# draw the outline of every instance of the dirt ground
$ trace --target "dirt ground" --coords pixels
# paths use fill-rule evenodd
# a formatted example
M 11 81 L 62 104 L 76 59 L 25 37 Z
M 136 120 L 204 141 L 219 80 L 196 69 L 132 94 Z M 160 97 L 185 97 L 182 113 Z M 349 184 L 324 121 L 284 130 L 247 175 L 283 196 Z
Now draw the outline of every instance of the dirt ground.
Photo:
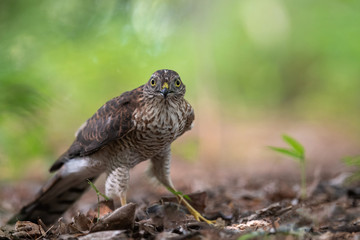
M 327 128 L 306 124 L 287 127 L 277 121 L 277 127 L 272 127 L 259 123 L 236 128 L 222 124 L 221 132 L 232 136 L 221 142 L 223 151 L 217 153 L 215 148 L 209 148 L 219 136 L 206 136 L 198 141 L 202 144 L 209 143 L 200 147 L 199 159 L 196 163 L 188 162 L 175 155 L 172 162 L 171 175 L 174 185 L 191 199 L 190 203 L 205 217 L 215 223 L 210 224 L 199 222 L 162 186 L 155 186 L 147 177 L 145 173 L 147 162 L 141 163 L 132 170 L 128 195 L 129 204 L 114 211 L 111 202 L 102 202 L 98 205 L 96 192 L 91 189 L 64 214 L 54 225 L 46 226 L 40 220 L 36 223 L 18 222 L 14 225 L 5 224 L 22 206 L 30 201 L 49 176 L 29 177 L 27 181 L 11 182 L 0 182 L 0 239 L 180 239 L 305 239 L 360 239 L 360 183 L 346 184 L 349 171 L 339 159 L 344 156 L 358 154 L 358 141 L 349 142 L 349 133 L 344 134 L 336 128 Z M 288 132 L 304 143 L 308 155 L 307 174 L 307 196 L 305 200 L 300 199 L 300 177 L 299 168 L 296 162 L 281 157 L 265 149 L 268 145 L 282 145 L 278 133 L 282 131 Z M 100 192 L 104 192 L 104 175 L 95 183 Z M 182 142 L 189 141 L 185 138 L 179 140 L 180 152 Z M 194 129 L 195 134 L 202 131 Z M 27 176 L 32 176 L 30 170 Z M 98 216 L 98 206 L 101 212 Z M 194 137 L 190 134 L 188 138 Z
M 191 204 L 209 220 L 215 220 L 212 225 L 196 221 L 179 202 L 160 186 L 154 186 L 143 173 L 147 163 L 141 164 L 132 171 L 128 205 L 113 211 L 111 203 L 100 202 L 100 220 L 98 220 L 96 195 L 92 189 L 81 198 L 58 222 L 51 226 L 46 226 L 41 223 L 17 222 L 15 226 L 5 225 L 7 219 L 24 204 L 29 201 L 41 184 L 40 182 L 22 182 L 3 185 L 0 192 L 1 221 L 0 239 L 124 239 L 289 239 L 360 239 L 360 188 L 355 185 L 343 185 L 347 174 L 325 173 L 318 173 L 308 180 L 308 198 L 304 200 L 299 199 L 299 178 L 296 172 L 288 172 L 282 169 L 261 175 L 234 168 L 221 169 L 217 166 L 205 167 L 200 164 L 193 164 L 175 160 L 172 169 L 173 181 L 182 192 L 188 194 L 191 199 Z M 96 184 L 103 192 L 103 177 Z

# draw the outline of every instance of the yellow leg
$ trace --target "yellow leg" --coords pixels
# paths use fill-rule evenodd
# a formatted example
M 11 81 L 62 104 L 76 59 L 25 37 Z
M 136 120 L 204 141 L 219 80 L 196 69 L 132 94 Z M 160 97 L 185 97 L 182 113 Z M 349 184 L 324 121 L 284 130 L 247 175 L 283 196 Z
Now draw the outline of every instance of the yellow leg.
M 185 200 L 183 196 L 179 195 L 178 194 L 178 198 L 180 202 L 183 202 L 186 207 L 189 211 L 194 217 L 197 221 L 202 221 L 206 222 L 206 223 L 211 225 L 216 223 L 216 221 L 212 221 L 207 219 L 201 215 L 198 211 L 191 206 L 192 205 Z
M 126 192 L 125 194 L 123 193 L 121 194 L 119 195 L 121 196 L 115 196 L 117 197 L 113 198 L 114 204 L 114 209 L 120 208 L 121 207 L 125 205 L 126 205 L 127 201 L 126 200 Z
M 120 198 L 121 206 L 127 205 L 126 204 L 127 201 L 126 200 L 126 195 L 122 195 Z
M 168 187 L 168 190 L 171 192 L 178 198 L 179 202 L 184 204 L 188 210 L 194 217 L 197 221 L 203 221 L 207 223 L 208 224 L 215 224 L 216 222 L 217 221 L 212 221 L 207 219 L 200 214 L 197 210 L 193 208 L 189 202 L 180 194 L 175 189 Z

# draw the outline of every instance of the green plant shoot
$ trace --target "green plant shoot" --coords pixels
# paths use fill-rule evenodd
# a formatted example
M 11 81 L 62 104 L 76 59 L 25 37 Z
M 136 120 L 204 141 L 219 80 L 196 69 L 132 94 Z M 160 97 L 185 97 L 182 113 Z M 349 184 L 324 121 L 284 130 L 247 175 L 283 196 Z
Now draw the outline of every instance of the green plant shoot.
M 345 164 L 347 166 L 351 167 L 355 167 L 356 169 L 352 175 L 348 177 L 347 181 L 350 182 L 352 182 L 360 180 L 360 156 L 350 156 L 342 159 L 342 160 Z
M 100 196 L 102 196 L 106 201 L 110 200 L 105 194 L 101 193 L 93 183 L 88 179 L 87 178 L 88 183 L 91 187 L 92 188 L 94 189 L 97 195 L 98 207 L 98 212 L 97 221 L 99 221 L 100 213 Z
M 298 141 L 291 137 L 283 134 L 283 138 L 284 142 L 288 144 L 290 148 L 284 148 L 269 146 L 270 149 L 277 152 L 290 157 L 294 160 L 299 163 L 300 167 L 301 181 L 301 198 L 304 199 L 306 198 L 306 167 L 305 154 L 305 150 L 303 146 Z
M 174 189 L 170 187 L 167 187 L 168 191 L 169 191 L 176 196 L 181 196 L 186 199 L 188 200 L 192 200 L 191 199 L 188 195 L 181 193 L 183 192 L 177 191 Z

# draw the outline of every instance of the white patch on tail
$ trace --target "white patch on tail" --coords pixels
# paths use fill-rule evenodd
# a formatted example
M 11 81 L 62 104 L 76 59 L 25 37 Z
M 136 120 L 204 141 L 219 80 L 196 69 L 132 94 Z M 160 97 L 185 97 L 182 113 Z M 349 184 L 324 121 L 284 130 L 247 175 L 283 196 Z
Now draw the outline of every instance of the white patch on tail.
M 76 173 L 76 174 L 84 172 L 88 172 L 90 170 L 89 167 L 91 167 L 91 163 L 90 165 L 91 160 L 87 157 L 83 158 L 80 158 L 72 159 L 65 163 L 62 170 L 62 176 L 65 176 L 70 175 Z

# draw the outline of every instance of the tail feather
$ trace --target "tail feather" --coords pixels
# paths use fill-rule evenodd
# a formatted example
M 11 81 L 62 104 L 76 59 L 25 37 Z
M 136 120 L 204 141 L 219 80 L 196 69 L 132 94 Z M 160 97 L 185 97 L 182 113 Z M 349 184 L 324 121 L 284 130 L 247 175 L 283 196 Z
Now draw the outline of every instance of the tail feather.
M 88 189 L 89 185 L 87 179 L 94 181 L 101 173 L 101 171 L 89 171 L 89 168 L 80 168 L 74 171 L 73 167 L 70 172 L 68 168 L 74 166 L 66 166 L 66 163 L 42 188 L 32 202 L 22 208 L 18 214 L 8 221 L 9 225 L 19 221 L 26 220 L 36 222 L 40 219 L 47 225 L 51 224 L 58 220 L 65 211 L 75 202 L 79 199 L 84 192 Z

